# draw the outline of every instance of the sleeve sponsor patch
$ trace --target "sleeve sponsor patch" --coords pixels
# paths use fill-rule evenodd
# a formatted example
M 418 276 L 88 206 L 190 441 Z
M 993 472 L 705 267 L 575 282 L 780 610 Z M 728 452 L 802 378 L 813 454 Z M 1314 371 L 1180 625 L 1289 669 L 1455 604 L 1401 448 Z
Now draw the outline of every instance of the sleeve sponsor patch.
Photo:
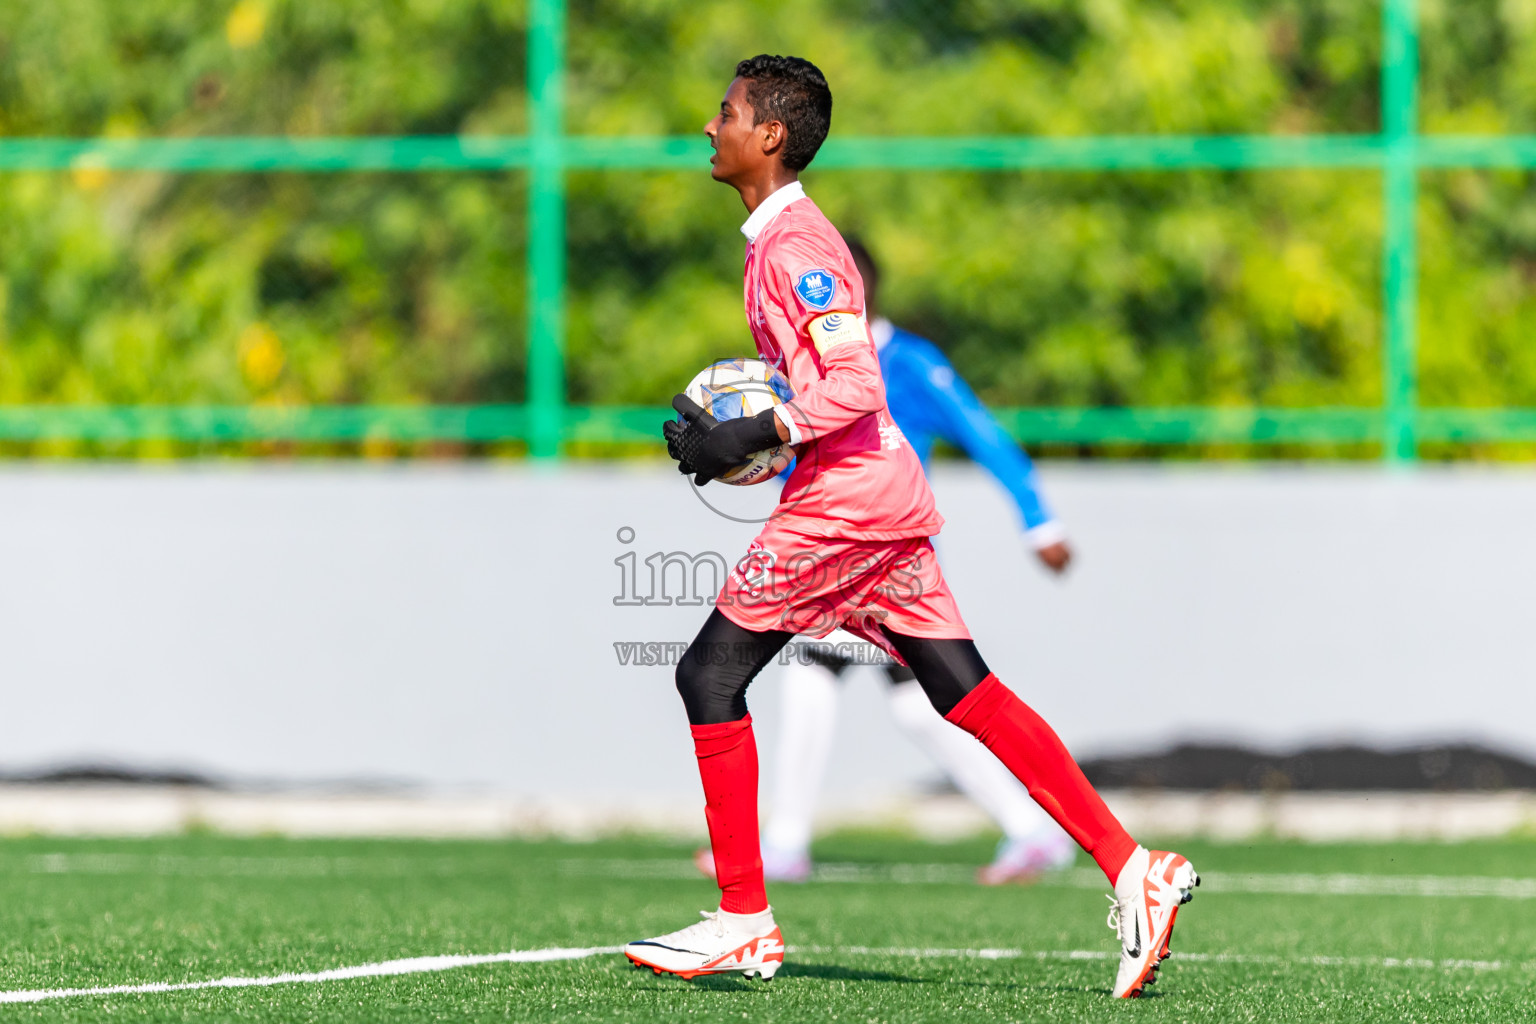
M 831 304 L 837 289 L 835 276 L 828 270 L 821 268 L 813 268 L 802 273 L 798 278 L 794 287 L 796 294 L 810 307 L 820 310 L 826 309 Z
M 863 342 L 868 340 L 868 332 L 861 317 L 847 312 L 828 313 L 813 320 L 809 326 L 810 336 L 818 351 L 824 356 L 835 346 L 846 342 L 855 341 Z

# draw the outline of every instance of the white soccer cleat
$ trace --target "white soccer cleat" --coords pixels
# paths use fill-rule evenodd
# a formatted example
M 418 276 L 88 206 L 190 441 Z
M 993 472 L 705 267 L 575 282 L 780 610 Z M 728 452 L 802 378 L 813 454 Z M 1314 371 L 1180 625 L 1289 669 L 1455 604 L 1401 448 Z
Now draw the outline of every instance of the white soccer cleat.
M 1153 983 L 1162 960 L 1168 956 L 1172 930 L 1179 907 L 1193 898 L 1192 889 L 1199 885 L 1199 877 L 1188 860 L 1174 852 L 1148 851 L 1139 845 L 1117 881 L 1108 920 L 1109 926 L 1117 931 L 1122 947 L 1120 963 L 1113 992 L 1114 998 L 1134 998 L 1141 995 L 1145 986 Z
M 652 969 L 657 974 L 668 973 L 690 980 L 701 975 L 737 972 L 770 980 L 784 962 L 785 945 L 770 908 L 758 914 L 734 914 L 722 911 L 701 911 L 702 921 L 670 934 L 629 943 L 623 948 L 624 955 L 637 967 Z

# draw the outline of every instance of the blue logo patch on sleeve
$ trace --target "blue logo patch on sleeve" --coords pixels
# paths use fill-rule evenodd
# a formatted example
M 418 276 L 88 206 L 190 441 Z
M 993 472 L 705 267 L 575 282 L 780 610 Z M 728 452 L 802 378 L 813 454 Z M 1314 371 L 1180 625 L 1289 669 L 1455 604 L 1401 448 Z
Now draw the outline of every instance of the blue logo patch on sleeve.
M 814 268 L 801 274 L 795 285 L 795 291 L 806 304 L 816 309 L 826 309 L 831 303 L 836 291 L 836 279 L 829 271 L 819 268 Z

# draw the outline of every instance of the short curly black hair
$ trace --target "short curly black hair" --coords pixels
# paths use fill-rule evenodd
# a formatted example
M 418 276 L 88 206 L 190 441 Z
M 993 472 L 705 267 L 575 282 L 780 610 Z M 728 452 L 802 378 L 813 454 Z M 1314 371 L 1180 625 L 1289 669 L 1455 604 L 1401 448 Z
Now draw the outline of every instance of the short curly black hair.
M 825 77 L 811 62 L 798 57 L 761 54 L 739 62 L 735 74 L 747 82 L 747 98 L 754 111 L 754 125 L 771 119 L 779 121 L 785 126 L 787 137 L 780 157 L 787 168 L 798 171 L 809 165 L 828 134 L 832 110 L 832 95 Z

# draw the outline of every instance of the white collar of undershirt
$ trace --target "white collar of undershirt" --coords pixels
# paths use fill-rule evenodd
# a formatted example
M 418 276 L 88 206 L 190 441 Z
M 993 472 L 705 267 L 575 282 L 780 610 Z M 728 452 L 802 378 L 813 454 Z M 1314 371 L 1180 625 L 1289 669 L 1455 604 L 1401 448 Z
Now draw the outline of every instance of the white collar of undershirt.
M 870 331 L 877 350 L 883 348 L 892 338 L 895 330 L 894 326 L 888 318 L 878 317 L 870 323 Z
M 741 231 L 749 243 L 755 242 L 756 238 L 776 216 L 796 200 L 806 197 L 800 181 L 793 181 L 770 194 L 751 214 L 742 226 Z

